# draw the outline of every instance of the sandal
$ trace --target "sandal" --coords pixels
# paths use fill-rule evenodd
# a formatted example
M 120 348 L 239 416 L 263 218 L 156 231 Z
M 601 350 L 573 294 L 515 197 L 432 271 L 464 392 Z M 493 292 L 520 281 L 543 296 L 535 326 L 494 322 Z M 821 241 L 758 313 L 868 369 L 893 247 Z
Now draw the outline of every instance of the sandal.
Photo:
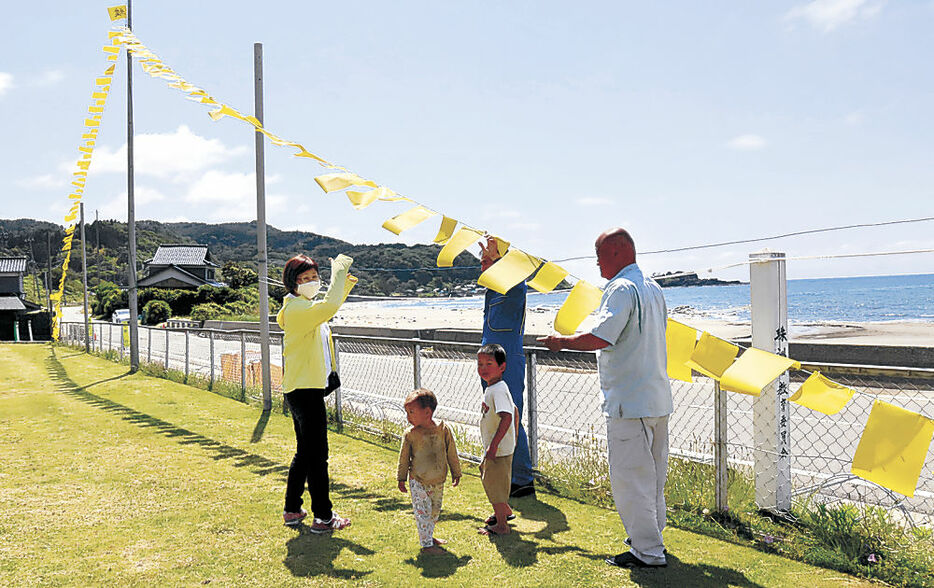
M 488 525 L 480 528 L 477 531 L 481 534 L 487 536 L 500 536 L 505 535 L 510 533 L 508 531 L 504 533 L 498 532 L 492 527 Z
M 494 526 L 498 523 L 494 514 L 488 517 L 485 521 L 486 526 Z M 507 515 L 506 520 L 509 521 L 513 520 L 517 517 L 515 514 Z

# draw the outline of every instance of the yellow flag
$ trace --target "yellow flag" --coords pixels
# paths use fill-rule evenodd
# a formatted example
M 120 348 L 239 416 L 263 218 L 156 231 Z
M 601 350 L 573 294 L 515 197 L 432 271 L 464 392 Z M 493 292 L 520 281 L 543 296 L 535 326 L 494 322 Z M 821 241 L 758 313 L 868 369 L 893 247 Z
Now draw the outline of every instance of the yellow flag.
M 699 341 L 686 365 L 695 370 L 714 379 L 719 379 L 725 370 L 731 365 L 739 350 L 738 346 L 713 336 L 707 332 L 703 332 Z
M 452 267 L 454 259 L 461 253 L 479 240 L 482 236 L 482 232 L 463 226 L 451 237 L 451 238 L 444 246 L 439 253 L 436 263 L 438 267 Z
M 317 161 L 325 165 L 333 167 L 331 164 L 324 159 L 312 153 L 307 151 L 303 146 L 299 145 L 293 145 L 300 149 L 299 153 L 294 154 L 294 156 L 299 157 L 303 157 L 312 159 Z
M 572 335 L 587 316 L 599 307 L 603 293 L 600 289 L 592 285 L 585 280 L 579 280 L 572 289 L 564 303 L 560 308 L 555 318 L 554 327 L 557 332 L 563 335 Z
M 109 14 L 112 21 L 120 19 L 127 19 L 127 5 L 120 5 L 107 8 Z
M 404 231 L 417 225 L 431 217 L 436 215 L 437 213 L 422 206 L 416 206 L 384 222 L 382 227 L 397 235 Z
M 538 258 L 533 257 L 523 251 L 513 248 L 480 275 L 477 284 L 505 295 L 509 290 L 530 276 L 537 269 L 541 262 Z
M 807 408 L 829 415 L 837 414 L 851 399 L 855 391 L 823 376 L 819 371 L 815 371 L 789 399 L 789 400 Z
M 852 461 L 851 472 L 862 478 L 909 497 L 913 497 L 934 433 L 934 421 L 914 412 L 877 400 L 874 404 Z
M 539 270 L 536 274 L 533 279 L 528 282 L 529 286 L 540 292 L 545 293 L 549 292 L 559 285 L 569 272 L 552 262 L 546 262 Z
M 365 208 L 379 199 L 395 197 L 396 193 L 390 189 L 385 187 L 379 187 L 366 192 L 352 191 L 347 191 L 346 193 L 354 209 L 360 210 Z
M 367 180 L 353 173 L 333 173 L 315 177 L 315 180 L 323 190 L 327 193 L 344 189 L 353 186 L 367 186 L 373 188 L 377 188 L 377 184 L 373 181 Z
M 458 221 L 452 218 L 445 216 L 443 216 L 439 230 L 433 241 L 434 243 L 443 245 L 450 239 L 456 227 Z
M 762 389 L 790 368 L 795 367 L 801 367 L 799 363 L 787 357 L 767 352 L 756 348 L 750 347 L 731 365 L 724 371 L 720 379 L 721 389 L 756 396 L 760 394 Z
M 697 338 L 697 331 L 693 328 L 668 318 L 666 333 L 667 361 L 667 372 L 669 377 L 687 382 L 692 382 L 692 369 L 686 365 L 694 350 Z

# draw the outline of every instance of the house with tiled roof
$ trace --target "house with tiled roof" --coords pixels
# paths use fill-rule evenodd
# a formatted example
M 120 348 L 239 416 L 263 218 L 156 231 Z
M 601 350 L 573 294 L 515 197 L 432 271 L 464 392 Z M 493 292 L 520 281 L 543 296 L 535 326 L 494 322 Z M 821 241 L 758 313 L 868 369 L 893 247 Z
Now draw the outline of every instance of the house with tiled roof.
M 26 299 L 23 280 L 27 267 L 27 257 L 0 257 L 0 340 L 31 340 L 33 331 L 31 320 L 41 311 L 42 307 Z
M 216 279 L 216 273 L 220 266 L 214 262 L 207 245 L 168 244 L 159 246 L 153 258 L 144 263 L 143 277 L 138 281 L 138 287 L 183 288 L 197 288 L 203 285 L 220 286 L 227 285 Z

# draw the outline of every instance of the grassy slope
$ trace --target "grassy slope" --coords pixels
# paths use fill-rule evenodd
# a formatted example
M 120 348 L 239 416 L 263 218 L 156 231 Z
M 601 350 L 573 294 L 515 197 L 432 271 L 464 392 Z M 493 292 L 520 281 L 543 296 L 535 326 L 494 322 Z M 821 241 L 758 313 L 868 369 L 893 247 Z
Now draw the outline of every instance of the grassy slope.
M 349 584 L 380 585 L 420 584 L 433 579 L 460 585 L 639 585 L 754 586 L 863 584 L 850 577 L 677 529 L 666 530 L 670 565 L 666 570 L 628 571 L 607 567 L 601 559 L 620 550 L 624 531 L 615 512 L 548 495 L 516 501 L 518 534 L 493 540 L 478 535 L 475 530 L 489 510 L 473 466 L 459 488 L 446 487 L 445 506 L 437 535 L 451 540 L 449 556 L 420 557 L 408 497 L 394 489 L 395 454 L 362 440 L 331 432 L 330 446 L 333 499 L 339 512 L 355 521 L 350 528 L 331 537 L 300 533 L 280 525 L 284 478 L 293 442 L 290 420 L 276 413 L 263 425 L 255 408 L 186 386 L 140 375 L 127 376 L 124 367 L 59 348 L 53 355 L 48 346 L 0 346 L 0 585 L 189 585 L 207 583 L 229 585 Z

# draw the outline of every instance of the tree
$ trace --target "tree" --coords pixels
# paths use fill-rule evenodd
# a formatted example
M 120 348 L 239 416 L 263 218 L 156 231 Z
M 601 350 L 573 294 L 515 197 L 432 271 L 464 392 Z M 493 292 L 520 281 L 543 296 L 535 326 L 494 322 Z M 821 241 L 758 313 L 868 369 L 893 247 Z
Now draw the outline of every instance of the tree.
M 230 288 L 237 289 L 257 283 L 258 279 L 258 274 L 250 268 L 243 267 L 231 261 L 227 261 L 223 266 L 221 272 L 224 279 Z
M 143 311 L 143 322 L 147 325 L 155 325 L 167 321 L 171 315 L 171 310 L 169 304 L 162 300 L 151 300 L 145 304 Z

